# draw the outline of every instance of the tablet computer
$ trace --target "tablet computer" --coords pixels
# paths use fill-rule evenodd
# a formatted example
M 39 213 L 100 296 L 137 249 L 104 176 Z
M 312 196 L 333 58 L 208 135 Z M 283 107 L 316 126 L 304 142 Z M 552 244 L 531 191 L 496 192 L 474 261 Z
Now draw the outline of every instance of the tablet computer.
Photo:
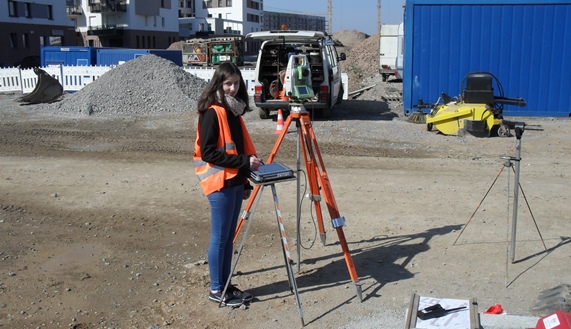
M 279 162 L 275 162 L 261 165 L 258 169 L 249 172 L 249 178 L 255 183 L 265 183 L 274 181 L 279 180 L 291 178 L 295 178 L 294 171 L 290 168 L 283 164 Z

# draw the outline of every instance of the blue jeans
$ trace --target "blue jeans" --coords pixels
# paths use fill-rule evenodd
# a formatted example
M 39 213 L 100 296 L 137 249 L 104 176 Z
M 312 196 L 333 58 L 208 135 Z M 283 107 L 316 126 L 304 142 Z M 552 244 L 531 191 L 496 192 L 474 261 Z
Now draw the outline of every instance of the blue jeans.
M 233 240 L 242 204 L 244 189 L 244 185 L 234 187 L 224 188 L 207 196 L 211 209 L 211 229 L 210 242 L 208 252 L 208 259 L 210 275 L 210 286 L 211 290 L 222 290 L 230 276 L 233 252 Z

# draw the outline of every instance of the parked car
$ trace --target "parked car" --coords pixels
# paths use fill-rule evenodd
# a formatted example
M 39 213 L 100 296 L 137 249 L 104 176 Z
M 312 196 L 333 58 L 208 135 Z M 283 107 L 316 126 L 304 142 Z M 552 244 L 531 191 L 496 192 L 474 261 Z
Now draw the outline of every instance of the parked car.
M 345 53 L 338 54 L 334 42 L 326 33 L 317 31 L 278 30 L 280 31 L 269 31 L 253 32 L 246 35 L 246 39 L 252 39 L 262 41 L 257 60 L 255 72 L 254 98 L 255 104 L 259 109 L 259 116 L 263 119 L 269 118 L 269 111 L 281 109 L 289 112 L 290 106 L 289 101 L 277 97 L 273 89 L 277 80 L 281 81 L 279 72 L 284 72 L 287 66 L 289 57 L 293 55 L 306 55 L 309 61 L 311 76 L 311 87 L 315 96 L 305 102 L 304 107 L 311 111 L 317 111 L 321 117 L 326 118 L 330 117 L 330 110 L 334 105 L 342 103 L 343 95 L 342 71 L 340 62 L 346 59 Z
M 14 67 L 25 68 L 29 68 L 40 67 L 41 65 L 41 57 L 39 56 L 27 56 L 22 59 L 22 60 L 15 63 L 14 62 Z

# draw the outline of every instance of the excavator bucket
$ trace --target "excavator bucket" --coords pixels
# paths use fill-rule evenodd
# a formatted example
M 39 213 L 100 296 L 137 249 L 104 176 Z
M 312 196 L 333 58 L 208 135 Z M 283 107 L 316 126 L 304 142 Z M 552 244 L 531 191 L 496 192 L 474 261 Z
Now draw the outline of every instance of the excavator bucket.
M 34 89 L 31 93 L 24 95 L 17 100 L 20 102 L 30 104 L 49 103 L 54 101 L 60 97 L 63 93 L 63 87 L 60 82 L 45 71 L 37 67 L 33 69 L 35 74 L 38 76 L 38 81 Z

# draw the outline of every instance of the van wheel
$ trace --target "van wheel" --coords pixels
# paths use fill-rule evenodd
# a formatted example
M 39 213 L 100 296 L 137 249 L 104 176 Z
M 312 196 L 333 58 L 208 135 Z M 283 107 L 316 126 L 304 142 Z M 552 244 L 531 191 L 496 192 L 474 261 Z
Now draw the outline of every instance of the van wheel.
M 259 115 L 259 117 L 262 119 L 268 119 L 269 117 L 269 110 L 267 109 L 260 108 L 258 109 Z
M 386 74 L 382 74 L 382 81 L 385 82 L 387 81 L 388 77 L 388 75 Z

